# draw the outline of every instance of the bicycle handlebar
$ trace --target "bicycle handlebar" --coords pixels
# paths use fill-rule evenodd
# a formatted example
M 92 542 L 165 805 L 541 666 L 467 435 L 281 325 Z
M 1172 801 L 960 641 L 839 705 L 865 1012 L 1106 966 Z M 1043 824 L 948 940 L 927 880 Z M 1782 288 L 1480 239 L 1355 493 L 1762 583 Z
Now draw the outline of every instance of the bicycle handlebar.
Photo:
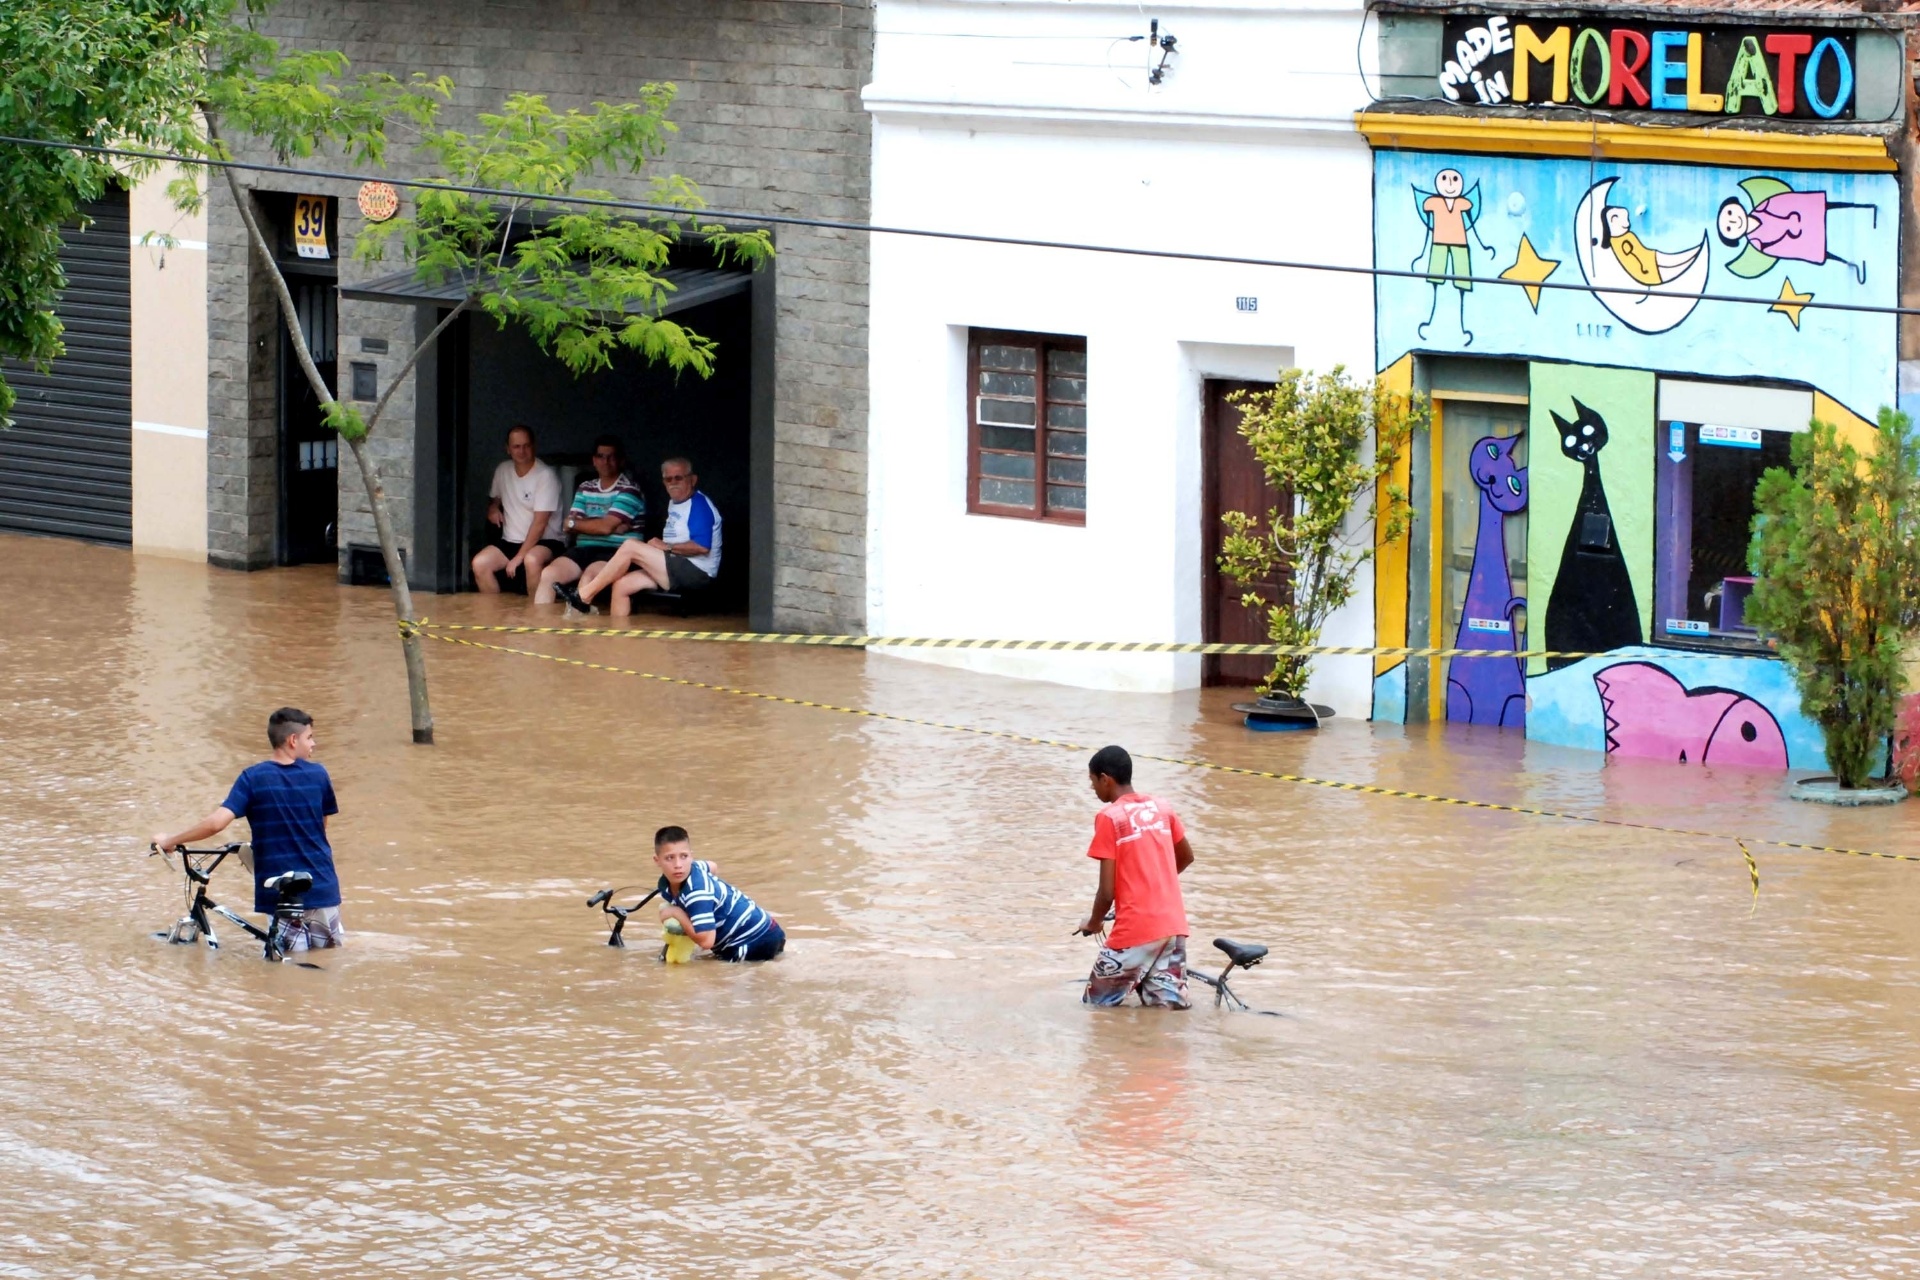
M 653 889 L 631 906 L 622 907 L 610 901 L 617 890 L 610 888 L 601 890 L 588 899 L 585 904 L 589 908 L 598 906 L 606 913 L 623 917 L 643 907 L 661 892 L 658 888 Z
M 227 857 L 237 852 L 244 847 L 244 842 L 232 842 L 216 848 L 192 848 L 181 844 L 171 851 L 161 850 L 156 842 L 150 842 L 149 857 L 157 855 L 167 858 L 170 852 L 179 852 L 182 856 L 182 866 L 189 880 L 196 883 L 205 884 L 209 882 L 211 872 Z M 212 861 L 203 870 L 194 868 L 189 856 L 211 857 Z

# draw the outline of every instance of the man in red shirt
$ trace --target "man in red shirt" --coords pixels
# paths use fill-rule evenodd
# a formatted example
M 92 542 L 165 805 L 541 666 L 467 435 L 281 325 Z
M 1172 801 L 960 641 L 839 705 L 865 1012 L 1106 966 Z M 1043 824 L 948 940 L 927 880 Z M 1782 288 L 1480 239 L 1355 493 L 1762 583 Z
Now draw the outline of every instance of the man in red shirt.
M 1099 861 L 1099 882 L 1091 913 L 1079 932 L 1088 936 L 1102 933 L 1109 906 L 1116 914 L 1083 993 L 1083 1003 L 1118 1007 L 1130 992 L 1137 992 L 1143 1006 L 1176 1009 L 1190 1008 L 1185 975 L 1187 924 L 1178 877 L 1195 859 L 1179 819 L 1165 803 L 1131 788 L 1132 758 L 1122 747 L 1109 745 L 1096 753 L 1088 764 L 1092 788 L 1105 807 L 1094 818 L 1095 833 L 1087 855 Z

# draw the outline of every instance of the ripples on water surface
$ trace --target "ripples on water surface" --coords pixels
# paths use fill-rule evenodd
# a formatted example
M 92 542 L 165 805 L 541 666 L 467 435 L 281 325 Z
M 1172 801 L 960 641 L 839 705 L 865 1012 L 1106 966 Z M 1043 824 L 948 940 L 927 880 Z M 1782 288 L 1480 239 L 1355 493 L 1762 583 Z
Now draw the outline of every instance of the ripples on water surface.
M 1186 886 L 1196 932 L 1270 942 L 1275 958 L 1238 985 L 1286 1018 L 1089 1013 L 1075 1003 L 1091 944 L 1067 937 L 1091 894 L 1084 759 L 1067 752 L 743 700 L 445 646 L 429 648 L 440 746 L 408 746 L 403 682 L 383 593 L 336 588 L 325 569 L 242 575 L 56 542 L 1 539 L 0 718 L 0 1276 L 307 1276 L 872 1275 L 1464 1276 L 1910 1276 L 1919 1271 L 1915 1122 L 1917 866 L 1759 849 L 1765 886 L 1754 918 L 1734 846 L 1345 794 L 1143 763 L 1138 782 L 1180 806 L 1200 859 Z M 1310 739 L 1244 733 L 1222 715 L 1225 695 L 1115 696 L 981 677 L 864 654 L 541 638 L 514 643 L 776 692 L 1136 749 L 1647 820 L 1917 852 L 1920 808 L 1841 815 L 1786 805 L 1773 776 L 1618 763 L 1479 733 L 1447 739 L 1341 722 Z M 263 748 L 264 715 L 284 702 L 312 710 L 344 810 L 333 826 L 353 942 L 319 973 L 164 947 L 148 936 L 179 913 L 178 886 L 141 854 L 147 832 L 198 817 Z M 661 968 L 642 950 L 612 952 L 583 900 L 596 887 L 645 880 L 651 829 L 670 820 L 785 920 L 795 941 L 774 966 Z M 523 603 L 432 599 L 436 617 L 514 620 Z

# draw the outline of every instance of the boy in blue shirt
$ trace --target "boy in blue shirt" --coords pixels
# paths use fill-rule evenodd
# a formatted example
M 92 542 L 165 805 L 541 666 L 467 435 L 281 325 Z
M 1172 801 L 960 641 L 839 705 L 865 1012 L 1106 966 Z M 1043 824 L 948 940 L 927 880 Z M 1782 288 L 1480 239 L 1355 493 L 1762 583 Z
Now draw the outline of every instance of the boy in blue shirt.
M 163 852 L 217 836 L 237 818 L 247 818 L 251 828 L 252 868 L 255 878 L 254 912 L 271 914 L 277 895 L 265 888 L 265 881 L 290 870 L 311 874 L 313 883 L 303 899 L 304 915 L 290 927 L 286 950 L 297 951 L 337 947 L 345 941 L 339 914 L 340 890 L 326 831 L 326 818 L 339 811 L 327 771 L 312 759 L 316 749 L 312 717 L 297 709 L 284 707 L 271 714 L 267 728 L 273 757 L 249 767 L 237 777 L 225 801 L 202 821 L 174 835 L 158 834 L 153 841 Z
M 710 950 L 716 958 L 735 962 L 769 960 L 782 953 L 786 939 L 778 922 L 743 893 L 718 877 L 714 863 L 693 859 L 688 831 L 672 825 L 660 828 L 655 837 L 654 863 L 662 872 L 659 884 L 663 905 L 659 916 L 663 922 L 674 919 L 699 948 Z

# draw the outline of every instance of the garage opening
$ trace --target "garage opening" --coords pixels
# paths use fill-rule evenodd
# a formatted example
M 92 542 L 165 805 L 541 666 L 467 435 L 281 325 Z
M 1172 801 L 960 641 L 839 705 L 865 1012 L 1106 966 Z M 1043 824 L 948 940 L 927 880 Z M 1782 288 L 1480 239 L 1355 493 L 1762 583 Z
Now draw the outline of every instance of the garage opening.
M 64 328 L 65 353 L 44 372 L 14 359 L 4 361 L 5 377 L 17 394 L 12 430 L 0 432 L 0 531 L 63 536 L 127 546 L 132 538 L 132 409 L 129 205 L 125 190 L 114 190 L 83 208 L 89 225 L 63 227 L 60 260 L 67 282 L 54 309 Z
M 539 458 L 561 471 L 563 510 L 576 484 L 592 478 L 591 455 L 595 438 L 607 433 L 620 439 L 632 478 L 645 493 L 644 536 L 659 536 L 669 501 L 659 478 L 662 461 L 680 455 L 692 460 L 702 491 L 720 512 L 723 530 L 721 561 L 713 585 L 682 606 L 696 613 L 771 617 L 770 519 L 772 496 L 772 272 L 675 265 L 663 273 L 676 287 L 663 313 L 716 342 L 715 370 L 709 378 L 650 363 L 636 353 L 617 352 L 610 368 L 577 378 L 521 330 L 501 327 L 486 315 L 463 314 L 418 370 L 420 401 L 415 458 L 415 549 L 410 576 L 416 588 L 440 592 L 473 590 L 468 561 L 494 534 L 486 519 L 489 486 L 512 427 L 524 424 L 534 430 Z M 429 332 L 459 295 L 438 296 L 408 275 L 342 289 L 347 299 L 411 302 L 417 307 L 416 332 Z

